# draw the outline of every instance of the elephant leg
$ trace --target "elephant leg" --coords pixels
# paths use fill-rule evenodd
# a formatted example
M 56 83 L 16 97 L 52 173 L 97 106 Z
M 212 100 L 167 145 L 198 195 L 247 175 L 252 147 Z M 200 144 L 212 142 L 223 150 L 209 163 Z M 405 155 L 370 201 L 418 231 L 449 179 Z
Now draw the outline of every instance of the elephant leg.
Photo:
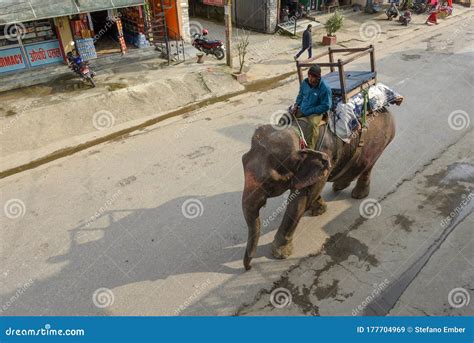
M 288 258 L 292 254 L 293 246 L 292 242 L 294 233 L 299 222 L 304 213 L 307 208 L 309 200 L 308 190 L 301 190 L 297 196 L 289 203 L 286 210 L 280 226 L 275 236 L 272 246 L 272 253 L 275 258 L 280 259 Z
M 356 199 L 360 199 L 364 198 L 368 196 L 370 192 L 370 177 L 372 169 L 372 167 L 370 167 L 360 175 L 357 181 L 357 183 L 355 187 L 352 192 L 351 196 Z
M 311 214 L 313 216 L 317 216 L 321 215 L 327 211 L 327 205 L 323 198 L 319 195 L 313 199 L 310 206 Z
M 353 177 L 349 177 L 351 178 L 344 178 L 333 183 L 332 188 L 334 192 L 337 192 L 345 189 L 349 187 L 350 186 L 352 181 L 353 181 Z

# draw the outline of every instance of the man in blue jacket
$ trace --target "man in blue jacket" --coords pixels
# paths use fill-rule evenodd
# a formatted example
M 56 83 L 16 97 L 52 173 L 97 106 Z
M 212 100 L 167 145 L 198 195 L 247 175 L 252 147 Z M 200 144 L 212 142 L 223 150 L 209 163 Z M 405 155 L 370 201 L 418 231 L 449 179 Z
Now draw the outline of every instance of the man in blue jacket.
M 313 25 L 309 24 L 306 29 L 303 33 L 302 44 L 302 49 L 298 52 L 296 56 L 293 57 L 296 61 L 305 50 L 308 50 L 308 58 L 312 58 L 312 36 L 311 32 L 312 30 L 312 26 Z
M 321 68 L 317 65 L 313 65 L 308 71 L 308 77 L 302 83 L 295 103 L 290 110 L 298 117 L 319 116 L 320 117 L 332 108 L 332 90 L 324 79 L 321 78 Z

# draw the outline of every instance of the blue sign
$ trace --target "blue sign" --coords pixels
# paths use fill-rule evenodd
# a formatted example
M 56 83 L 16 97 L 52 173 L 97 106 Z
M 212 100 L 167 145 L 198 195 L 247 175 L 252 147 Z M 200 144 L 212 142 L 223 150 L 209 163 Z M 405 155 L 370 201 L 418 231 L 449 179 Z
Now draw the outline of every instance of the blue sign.
M 172 343 L 185 342 L 196 343 L 201 342 L 212 343 L 237 342 L 248 343 L 314 343 L 359 342 L 370 343 L 397 342 L 404 343 L 415 342 L 440 343 L 473 342 L 473 317 L 292 317 L 12 317 L 0 316 L 0 342 L 134 342 L 155 342 Z
M 26 62 L 21 50 L 18 46 L 17 48 L 13 48 L 2 50 L 0 50 L 0 73 L 13 71 L 26 68 Z
M 28 45 L 25 46 L 25 48 L 28 60 L 31 66 L 34 67 L 47 64 L 58 63 L 63 62 L 63 57 L 60 46 L 58 40 L 45 42 Z

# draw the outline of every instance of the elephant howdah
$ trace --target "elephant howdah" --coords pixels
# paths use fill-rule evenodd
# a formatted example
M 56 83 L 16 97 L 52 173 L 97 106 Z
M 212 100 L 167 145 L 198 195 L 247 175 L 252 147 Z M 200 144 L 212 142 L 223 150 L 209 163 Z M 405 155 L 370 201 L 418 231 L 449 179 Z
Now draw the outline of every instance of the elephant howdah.
M 246 270 L 251 269 L 251 261 L 255 256 L 260 234 L 260 222 L 259 213 L 268 198 L 279 196 L 290 189 L 289 201 L 281 223 L 272 243 L 272 252 L 275 258 L 286 258 L 291 255 L 293 247 L 292 240 L 299 220 L 308 209 L 314 217 L 326 212 L 326 205 L 320 194 L 327 182 L 332 182 L 334 192 L 348 188 L 353 181 L 358 180 L 352 192 L 352 198 L 360 199 L 368 196 L 370 189 L 370 176 L 372 169 L 384 150 L 393 139 L 395 134 L 395 123 L 392 115 L 385 107 L 370 117 L 370 126 L 363 135 L 363 144 L 360 144 L 360 137 L 354 137 L 346 145 L 329 130 L 319 137 L 318 150 L 300 148 L 300 136 L 295 128 L 266 125 L 257 128 L 253 136 L 250 150 L 242 156 L 245 180 L 242 202 L 243 213 L 248 227 L 248 240 L 243 262 Z M 312 125 L 300 125 L 305 137 L 309 137 Z

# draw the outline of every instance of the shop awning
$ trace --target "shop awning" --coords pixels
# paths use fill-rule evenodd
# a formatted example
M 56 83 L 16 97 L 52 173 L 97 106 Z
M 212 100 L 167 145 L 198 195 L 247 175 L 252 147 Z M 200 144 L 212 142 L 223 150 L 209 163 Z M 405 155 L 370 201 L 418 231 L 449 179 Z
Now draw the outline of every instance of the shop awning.
M 142 5 L 145 0 L 0 0 L 0 24 L 5 24 L 9 23 L 22 22 L 64 16 L 110 9 Z

